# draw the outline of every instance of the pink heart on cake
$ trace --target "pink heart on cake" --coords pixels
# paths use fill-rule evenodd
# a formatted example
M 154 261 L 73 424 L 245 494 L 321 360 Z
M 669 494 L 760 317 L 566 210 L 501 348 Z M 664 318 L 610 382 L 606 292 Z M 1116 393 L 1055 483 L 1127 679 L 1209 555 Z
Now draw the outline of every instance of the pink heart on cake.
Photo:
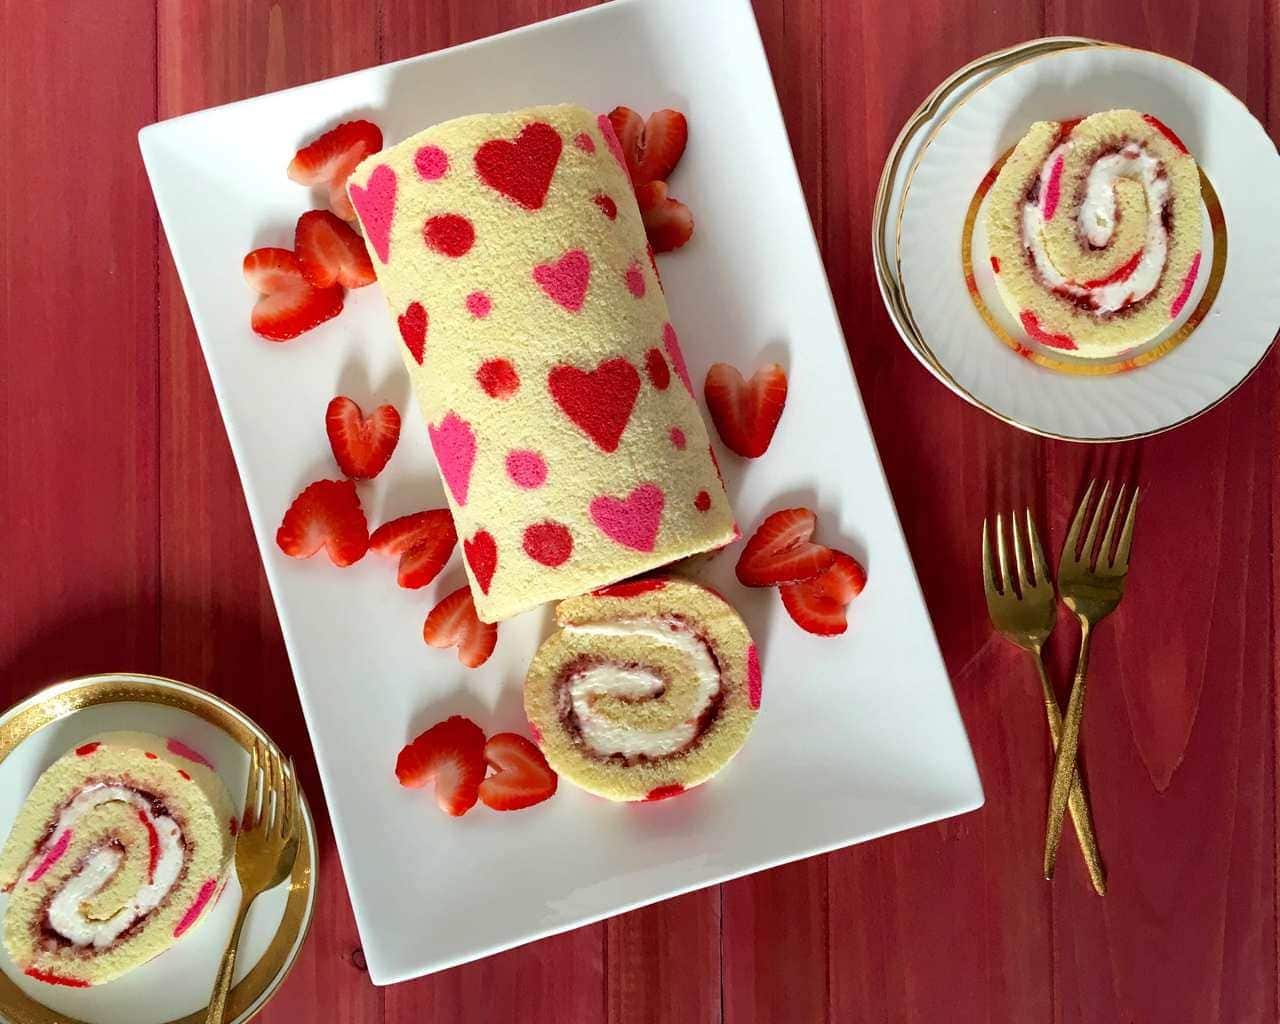
M 664 491 L 652 482 L 635 487 L 624 500 L 603 494 L 591 500 L 589 510 L 592 520 L 603 533 L 621 546 L 644 552 L 650 552 L 654 549 L 665 501 Z
M 612 123 L 607 115 L 602 114 L 597 116 L 597 125 L 607 146 L 629 181 L 630 175 L 622 148 L 613 127 Z
M 464 540 L 464 555 L 482 592 L 487 595 L 493 577 L 497 567 L 498 553 L 495 538 L 487 531 L 482 529 L 471 538 Z
M 578 248 L 568 251 L 556 261 L 535 266 L 532 272 L 533 278 L 547 296 L 569 312 L 578 312 L 582 307 L 589 284 L 590 270 L 590 261 L 586 253 Z
M 489 186 L 529 210 L 541 209 L 548 191 L 562 150 L 562 139 L 553 127 L 543 122 L 527 124 L 514 141 L 500 139 L 487 141 L 475 152 L 474 163 L 478 176 Z
M 349 195 L 358 214 L 366 237 L 381 261 L 385 264 L 389 257 L 390 234 L 394 213 L 397 188 L 397 178 L 395 173 L 388 165 L 379 165 L 373 171 L 364 187 L 351 183 L 348 187 Z
M 602 362 L 594 371 L 585 371 L 569 365 L 557 365 L 548 374 L 548 387 L 555 402 L 574 424 L 591 438 L 601 450 L 610 453 L 615 452 L 628 423 L 640 389 L 639 372 L 624 358 L 618 357 Z
M 457 505 L 465 506 L 468 497 L 469 483 L 476 456 L 476 439 L 470 424 L 450 410 L 438 426 L 428 424 L 429 437 L 441 473 Z
M 692 383 L 676 332 L 669 322 L 664 325 L 663 332 L 664 347 L 675 371 L 691 396 L 693 395 Z

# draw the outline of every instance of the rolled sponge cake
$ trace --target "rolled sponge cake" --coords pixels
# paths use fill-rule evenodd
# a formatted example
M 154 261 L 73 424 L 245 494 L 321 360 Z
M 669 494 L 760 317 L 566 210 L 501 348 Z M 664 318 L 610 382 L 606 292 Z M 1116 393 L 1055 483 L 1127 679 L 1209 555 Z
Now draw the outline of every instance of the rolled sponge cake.
M 1197 164 L 1177 135 L 1158 118 L 1132 110 L 1109 110 L 1074 121 L 1034 123 L 1003 165 L 987 199 L 987 230 L 995 280 L 1004 303 L 1034 342 L 1090 359 L 1116 356 L 1159 335 L 1183 311 L 1201 269 L 1202 217 Z
M 730 542 L 736 530 L 618 146 L 608 121 L 576 106 L 560 105 L 458 119 L 437 125 L 363 161 L 347 184 L 398 334 L 400 347 L 430 439 L 459 535 L 478 615 L 493 622 L 541 604 L 628 577 Z
M 524 690 L 525 708 L 534 736 L 553 769 L 583 789 L 615 801 L 655 800 L 677 795 L 715 776 L 742 747 L 753 725 L 761 700 L 762 682 L 758 655 L 750 634 L 735 610 L 716 592 L 687 580 L 670 577 L 629 581 L 561 602 L 556 609 L 557 630 L 539 647 L 527 673 Z
M 140 732 L 115 732 L 99 735 L 63 755 L 42 773 L 24 803 L 0 855 L 0 883 L 10 893 L 2 937 L 10 957 L 28 976 L 52 984 L 84 988 L 111 981 L 168 949 L 206 915 L 229 876 L 236 825 L 232 803 L 224 785 L 204 756 L 183 742 Z

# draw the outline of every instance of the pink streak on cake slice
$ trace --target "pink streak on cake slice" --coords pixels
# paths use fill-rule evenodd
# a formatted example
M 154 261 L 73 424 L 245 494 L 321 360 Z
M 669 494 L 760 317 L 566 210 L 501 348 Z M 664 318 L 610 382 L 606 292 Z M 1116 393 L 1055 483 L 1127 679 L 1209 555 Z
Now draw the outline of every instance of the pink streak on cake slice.
M 175 927 L 174 932 L 174 938 L 179 937 L 193 925 L 214 894 L 217 888 L 217 879 L 209 878 L 202 884 L 193 902 Z
M 167 750 L 171 753 L 214 770 L 214 764 L 201 753 L 180 740 L 169 738 L 166 743 Z
M 1176 319 L 1189 299 L 1196 280 L 1201 262 L 1201 253 L 1197 252 L 1194 257 L 1179 291 L 1172 302 L 1170 310 L 1170 319 Z
M 1046 221 L 1052 219 L 1059 204 L 1061 192 L 1061 176 L 1063 171 L 1064 157 L 1060 155 L 1052 167 L 1045 191 L 1043 206 L 1044 217 Z
M 37 867 L 36 867 L 26 881 L 33 883 L 37 881 L 67 852 L 72 836 L 72 829 L 66 829 L 60 836 Z

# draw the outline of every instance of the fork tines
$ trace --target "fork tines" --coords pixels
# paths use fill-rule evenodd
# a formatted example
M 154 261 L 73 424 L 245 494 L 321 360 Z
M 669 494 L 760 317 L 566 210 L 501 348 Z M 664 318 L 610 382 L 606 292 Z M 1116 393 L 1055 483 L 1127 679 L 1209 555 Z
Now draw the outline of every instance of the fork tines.
M 1040 541 L 1029 506 L 1025 511 L 1027 541 L 1025 546 L 1016 511 L 1010 514 L 1010 528 L 1016 576 L 1010 576 L 1002 514 L 997 513 L 995 520 L 996 552 L 999 568 L 999 581 L 996 580 L 992 558 L 987 519 L 983 519 L 982 554 L 984 586 L 989 596 L 1020 599 L 1022 595 L 1047 583 L 1049 578 Z M 1024 553 L 1024 546 L 1030 550 L 1030 572 L 1027 571 L 1028 561 Z
M 1111 485 L 1109 481 L 1105 481 L 1089 521 L 1082 545 L 1080 541 L 1080 531 L 1084 527 L 1086 515 L 1090 507 L 1092 494 L 1097 481 L 1093 480 L 1089 484 L 1074 516 L 1063 550 L 1063 561 L 1082 566 L 1092 571 L 1122 573 L 1127 570 L 1132 542 L 1135 515 L 1140 493 L 1139 486 L 1134 488 L 1117 542 L 1113 545 L 1116 528 L 1124 502 L 1126 485 L 1121 484 L 1110 512 L 1100 545 L 1096 544 L 1098 528 L 1104 517 Z

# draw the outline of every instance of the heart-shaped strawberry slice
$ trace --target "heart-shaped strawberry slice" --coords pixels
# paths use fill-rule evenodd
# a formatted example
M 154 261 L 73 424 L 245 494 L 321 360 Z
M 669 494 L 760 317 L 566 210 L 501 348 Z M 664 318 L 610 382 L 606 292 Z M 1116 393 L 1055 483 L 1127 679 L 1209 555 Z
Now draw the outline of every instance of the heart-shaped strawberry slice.
M 353 400 L 345 396 L 336 396 L 329 404 L 326 414 L 326 429 L 334 456 L 344 474 L 353 479 L 370 479 L 378 475 L 387 463 L 395 449 L 399 438 L 401 419 L 396 409 L 390 405 L 381 405 L 368 417 L 364 417 L 360 408 Z
M 438 648 L 458 647 L 458 660 L 467 667 L 477 667 L 487 661 L 496 646 L 497 625 L 479 621 L 470 589 L 464 586 L 446 596 L 430 613 L 424 623 L 423 636 L 428 645 Z
M 539 748 L 526 737 L 513 733 L 500 733 L 489 738 L 484 748 L 484 759 L 495 771 L 479 785 L 479 798 L 491 809 L 505 811 L 522 809 L 544 801 L 552 796 L 557 789 L 558 779 Z
M 287 556 L 306 559 L 324 547 L 334 565 L 344 568 L 359 560 L 367 552 L 369 541 L 367 524 L 354 483 L 349 480 L 322 480 L 311 484 L 295 498 L 286 513 L 276 535 L 277 545 Z

